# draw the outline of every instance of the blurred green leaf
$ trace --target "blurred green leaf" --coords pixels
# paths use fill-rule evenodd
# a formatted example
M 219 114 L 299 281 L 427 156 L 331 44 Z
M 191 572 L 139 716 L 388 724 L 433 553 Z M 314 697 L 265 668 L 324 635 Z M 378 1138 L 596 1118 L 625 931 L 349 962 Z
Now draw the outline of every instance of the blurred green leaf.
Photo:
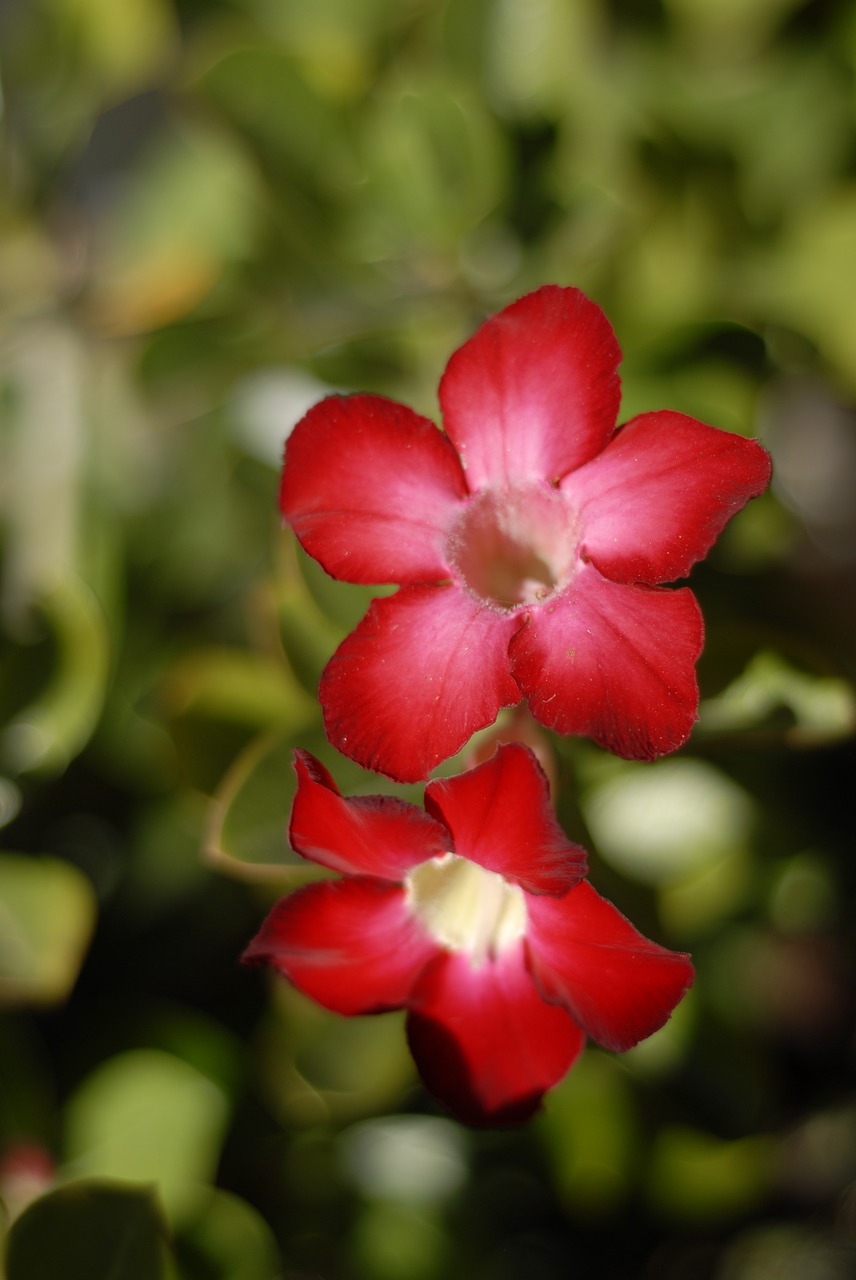
M 856 390 L 856 367 L 853 360 L 853 300 L 849 283 L 856 274 L 856 183 L 837 183 L 818 200 L 796 214 L 789 222 L 780 240 L 750 273 L 749 279 L 768 313 L 813 341 L 840 382 L 852 392 Z
M 313 867 L 288 847 L 286 831 L 296 785 L 293 764 L 293 752 L 298 743 L 292 735 L 259 738 L 235 761 L 213 799 L 206 828 L 205 851 L 208 860 L 218 869 L 240 877 L 278 881 L 311 878 Z M 302 744 L 309 749 L 317 745 L 317 733 L 305 736 Z
M 735 846 L 732 850 L 724 849 L 715 860 L 692 867 L 682 879 L 661 886 L 659 894 L 660 919 L 676 939 L 687 940 L 702 932 L 721 927 L 726 919 L 744 908 L 751 899 L 757 876 L 757 869 L 750 852 L 745 847 Z
M 108 98 L 134 90 L 155 74 L 173 51 L 177 33 L 172 9 L 167 0 L 124 0 L 120 7 L 107 0 L 42 0 L 43 6 L 50 12 L 52 20 L 63 25 L 68 43 L 80 60 L 80 80 L 89 87 L 99 89 Z
M 313 0 L 313 4 L 280 5 L 262 4 L 266 25 L 299 61 L 308 83 L 320 94 L 334 101 L 359 99 L 363 92 L 370 88 L 376 65 L 378 43 L 386 38 L 385 28 L 405 19 L 407 14 L 400 15 L 383 0 Z
M 555 1181 L 563 1197 L 588 1217 L 602 1214 L 624 1199 L 630 1186 L 637 1153 L 638 1121 L 628 1078 L 616 1061 L 593 1049 L 585 1052 L 573 1067 L 566 1080 L 547 1097 L 545 1113 L 538 1124 L 553 1168 Z
M 0 750 L 13 771 L 49 773 L 62 771 L 86 743 L 94 730 L 106 693 L 110 660 L 107 620 L 89 587 L 77 577 L 67 577 L 42 601 L 41 610 L 50 629 L 50 637 L 55 647 L 55 655 L 48 678 L 40 692 L 7 723 L 0 736 Z
M 83 1181 L 50 1192 L 33 1203 L 15 1223 L 8 1236 L 6 1258 L 6 1280 L 165 1280 L 167 1273 L 167 1233 L 156 1195 L 150 1188 L 131 1188 L 107 1182 Z
M 301 727 L 312 719 L 314 703 L 293 678 L 287 667 L 273 659 L 244 649 L 209 648 L 189 652 L 171 666 L 164 680 L 163 695 L 171 718 L 192 715 L 199 718 L 229 720 L 260 728 L 268 726 Z
M 72 865 L 59 859 L 2 853 L 0 857 L 0 1005 L 50 1004 L 65 1000 L 74 985 L 94 928 L 96 913 L 96 900 L 90 881 Z
M 297 549 L 296 541 L 290 537 L 283 537 L 278 546 L 280 560 L 277 584 L 277 614 L 283 649 L 293 669 L 305 688 L 315 695 L 319 679 L 324 667 L 349 627 L 358 621 L 361 602 L 363 613 L 368 606 L 368 595 L 365 588 L 355 588 L 345 583 L 343 593 L 338 598 L 338 609 L 354 605 L 357 615 L 353 621 L 340 622 L 326 611 L 326 595 L 315 598 L 315 587 L 321 593 L 327 591 L 326 576 L 320 569 L 317 575 L 310 566 L 313 562 Z M 361 592 L 360 604 L 354 602 L 353 591 Z
M 485 12 L 486 28 L 480 53 L 486 60 L 486 74 L 490 88 L 506 113 L 525 118 L 561 115 L 568 101 L 580 95 L 580 81 L 585 85 L 585 97 L 596 91 L 598 43 L 604 32 L 597 2 L 585 0 L 569 5 L 560 0 L 543 0 L 534 9 L 508 3 L 495 3 Z M 472 26 L 472 3 L 460 2 L 450 6 L 460 28 L 467 18 Z M 457 31 L 459 41 L 463 32 Z
M 711 61 L 720 58 L 732 60 L 737 49 L 744 56 L 765 39 L 780 21 L 799 4 L 799 0 L 667 0 L 665 7 L 669 13 L 679 19 L 682 27 L 692 34 Z
M 369 587 L 338 581 L 327 574 L 318 562 L 309 556 L 298 546 L 296 552 L 297 564 L 310 598 L 344 635 L 351 630 L 363 619 L 373 598 L 391 594 L 396 587 L 377 584 Z
M 260 1214 L 245 1201 L 219 1188 L 212 1188 L 199 1213 L 183 1224 L 178 1243 L 179 1261 L 190 1246 L 194 1260 L 204 1259 L 206 1280 L 275 1280 L 281 1273 L 281 1263 L 275 1237 Z M 200 1274 L 197 1261 L 192 1274 Z
M 782 737 L 791 746 L 813 746 L 850 736 L 856 729 L 856 694 L 850 682 L 841 677 L 799 670 L 780 653 L 765 649 L 754 656 L 741 675 L 716 697 L 702 703 L 700 709 L 700 730 L 711 733 L 766 732 Z M 788 720 L 783 728 L 777 718 L 781 712 L 787 713 Z
M 363 150 L 366 183 L 359 203 L 354 207 L 349 236 L 351 252 L 370 260 L 388 260 L 416 252 L 425 256 L 455 249 L 461 238 L 494 210 L 502 198 L 505 161 L 503 138 L 492 117 L 468 86 L 440 77 L 430 77 L 390 87 L 378 95 L 366 117 Z
M 211 1080 L 182 1060 L 157 1050 L 136 1050 L 111 1058 L 89 1075 L 71 1098 L 66 1108 L 66 1176 L 115 1178 L 156 1185 L 171 1220 L 177 1220 L 196 1209 L 215 1173 L 227 1112 L 225 1096 Z
M 644 1079 L 664 1077 L 677 1070 L 685 1059 L 696 1035 L 699 1018 L 698 995 L 698 985 L 688 991 L 676 1007 L 663 1027 L 638 1043 L 621 1056 L 620 1062 L 623 1068 Z
M 162 325 L 187 313 L 211 292 L 226 266 L 249 253 L 258 219 L 260 195 L 257 178 L 243 151 L 218 131 L 185 122 L 159 138 L 133 172 L 121 196 L 102 223 L 88 303 L 89 315 L 98 325 L 114 333 L 129 333 Z
M 258 1047 L 259 1061 L 267 1103 L 283 1124 L 307 1127 L 334 1121 L 350 1121 L 379 1111 L 396 1109 L 407 1091 L 415 1085 L 415 1069 L 407 1048 L 403 1012 L 392 1012 L 377 1016 L 342 1018 L 316 1005 L 277 976 L 271 980 L 276 999 L 262 1030 Z
M 671 1127 L 657 1135 L 647 1179 L 648 1196 L 658 1210 L 673 1219 L 712 1224 L 743 1216 L 749 1207 L 756 1208 L 771 1192 L 776 1172 L 777 1150 L 773 1140 L 761 1136 L 730 1141 L 719 1139 L 701 1131 L 683 1127 Z
M 296 786 L 293 758 L 295 748 L 307 749 L 328 768 L 343 795 L 385 794 L 397 796 L 412 803 L 422 799 L 420 786 L 403 786 L 368 771 L 333 750 L 319 726 L 293 733 L 263 735 L 250 744 L 233 763 L 214 795 L 206 825 L 205 848 L 207 856 L 219 869 L 243 878 L 294 882 L 323 875 L 322 869 L 295 854 L 288 846 L 286 833 Z
M 399 1204 L 381 1203 L 368 1205 L 355 1223 L 349 1246 L 361 1274 L 368 1280 L 439 1280 L 448 1275 L 450 1241 L 440 1224 L 426 1211 Z
M 348 116 L 310 86 L 295 58 L 275 46 L 234 48 L 207 70 L 202 79 L 202 88 L 244 136 L 260 160 L 277 175 L 283 175 L 290 186 L 284 193 L 284 205 L 295 204 L 320 211 L 330 194 L 345 194 L 357 178 L 350 141 Z
M 817 932 L 829 927 L 835 916 L 836 902 L 834 874 L 827 859 L 809 850 L 788 859 L 775 868 L 770 887 L 769 904 L 770 916 L 776 928 L 782 932 L 795 934 Z
M 216 787 L 241 749 L 262 730 L 278 730 L 291 736 L 300 733 L 316 719 L 315 705 L 282 661 L 244 649 L 211 649 L 187 653 L 169 668 L 161 687 L 164 707 L 183 770 L 205 792 Z
M 669 883 L 714 862 L 737 847 L 746 845 L 755 812 L 751 797 L 721 771 L 704 762 L 688 759 L 659 761 L 649 765 L 617 764 L 604 769 L 604 780 L 588 790 L 582 804 L 591 830 L 604 857 L 627 875 L 651 884 Z
M 654 326 L 661 326 L 663 330 L 698 322 L 709 313 L 712 297 L 716 296 L 719 277 L 718 256 L 715 250 L 716 223 L 713 211 L 700 192 L 691 188 L 684 196 L 675 195 L 650 212 L 640 234 L 628 244 L 620 280 L 623 307 L 632 315 L 641 307 L 640 317 L 649 334 L 656 333 Z

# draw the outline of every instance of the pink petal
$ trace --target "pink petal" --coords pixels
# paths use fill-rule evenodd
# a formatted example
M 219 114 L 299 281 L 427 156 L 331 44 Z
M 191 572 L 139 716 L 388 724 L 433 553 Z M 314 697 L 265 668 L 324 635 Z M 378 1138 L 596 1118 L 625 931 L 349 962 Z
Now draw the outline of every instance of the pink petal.
M 405 906 L 404 889 L 366 877 L 311 884 L 278 901 L 242 957 L 245 962 L 270 965 L 292 981 L 299 990 L 331 1010 L 347 1015 L 379 1012 L 404 1006 L 421 971 L 438 952 L 435 944 L 416 923 Z
M 600 455 L 566 478 L 561 487 L 582 515 L 584 550 L 602 573 L 614 581 L 657 584 L 685 576 L 696 561 L 703 558 L 728 520 L 767 487 L 771 472 L 770 457 L 757 442 L 711 427 L 676 412 L 664 411 L 640 415 L 621 429 Z
M 613 431 L 620 402 L 620 384 L 617 371 L 622 353 L 604 313 L 577 289 L 546 286 L 522 298 L 491 318 L 452 356 L 441 381 L 439 393 L 445 428 L 459 452 L 471 492 L 490 485 L 507 485 L 535 479 L 555 481 L 598 454 Z
M 547 779 L 531 750 L 518 743 L 499 746 L 491 759 L 457 776 L 430 781 L 425 790 L 425 809 L 441 820 L 452 833 L 454 851 L 487 869 L 515 881 L 530 893 L 563 893 L 586 874 L 587 858 L 585 850 L 569 841 L 559 825 L 551 805 Z
M 361 874 L 399 882 L 414 865 L 452 850 L 450 833 L 420 808 L 395 797 L 378 795 L 344 798 L 326 768 L 306 751 L 298 750 L 294 754 L 298 784 L 289 827 L 289 839 L 294 849 L 308 859 L 345 874 Z
M 538 721 L 559 733 L 587 735 L 611 752 L 627 758 L 650 759 L 679 748 L 687 738 L 697 715 L 698 693 L 694 667 L 703 645 L 703 621 L 694 595 L 686 588 L 666 591 L 644 586 L 616 584 L 603 578 L 591 564 L 581 564 L 571 586 L 551 602 L 531 610 L 529 625 L 521 628 L 510 644 L 512 670 Z
M 519 701 L 519 691 L 508 670 L 508 642 L 521 617 L 489 609 L 454 586 L 404 588 L 394 596 L 374 601 L 362 622 L 340 646 L 322 675 L 319 691 L 328 737 L 335 748 L 364 766 L 406 783 L 424 779 L 435 765 L 458 751 L 475 731 L 493 722 L 500 708 Z
M 525 968 L 522 943 L 478 969 L 473 969 L 466 955 L 450 953 L 441 956 L 425 970 L 415 992 L 407 1025 L 410 1047 L 426 1087 L 460 1119 L 473 1125 L 510 1124 L 524 1122 L 538 1109 L 544 1092 L 559 1082 L 578 1055 L 585 1041 L 580 1029 L 563 1010 L 542 1000 Z
M 280 508 L 306 551 L 333 576 L 354 583 L 408 583 L 441 580 L 450 576 L 442 552 L 442 531 L 467 491 L 459 461 L 448 439 L 431 422 L 398 403 L 375 395 L 330 396 L 312 408 L 296 427 L 287 441 L 280 493 Z
M 594 1040 L 612 1050 L 626 1050 L 661 1027 L 689 987 L 695 974 L 688 955 L 670 951 L 645 938 L 614 906 L 596 892 L 588 882 L 582 882 L 562 898 L 539 897 L 530 899 L 528 940 L 532 973 L 545 999 L 560 1003 Z

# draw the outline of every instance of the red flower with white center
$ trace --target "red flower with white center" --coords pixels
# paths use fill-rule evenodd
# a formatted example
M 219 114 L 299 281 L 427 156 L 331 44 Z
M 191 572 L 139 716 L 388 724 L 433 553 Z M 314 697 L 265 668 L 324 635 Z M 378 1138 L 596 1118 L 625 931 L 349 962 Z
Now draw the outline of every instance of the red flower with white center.
M 406 1008 L 409 1044 L 426 1087 L 462 1119 L 471 1124 L 515 1123 L 528 1118 L 577 1057 L 587 1035 L 612 1050 L 625 1050 L 663 1025 L 693 979 L 691 960 L 647 940 L 585 880 L 586 851 L 566 839 L 550 807 L 546 777 L 527 747 L 508 743 L 483 765 L 454 777 L 434 780 L 425 787 L 425 809 L 387 796 L 343 798 L 326 769 L 306 751 L 294 753 L 298 784 L 289 830 L 292 847 L 309 860 L 343 874 L 341 879 L 309 884 L 277 902 L 243 960 L 272 965 L 304 993 L 331 1010 L 350 1016 Z
M 770 458 L 759 444 L 668 410 L 642 414 L 617 430 L 620 349 L 604 313 L 576 289 L 546 286 L 494 315 L 452 356 L 438 390 L 445 432 L 404 406 L 373 394 L 327 398 L 310 410 L 287 440 L 280 506 L 304 548 L 335 578 L 355 583 L 399 583 L 396 595 L 374 601 L 364 619 L 333 655 L 318 691 L 332 745 L 364 766 L 403 781 L 419 781 L 507 707 L 525 698 L 538 721 L 561 734 L 582 734 L 627 758 L 651 759 L 682 746 L 698 713 L 695 665 L 703 643 L 703 619 L 690 589 L 661 590 L 658 585 L 684 576 L 707 551 L 729 518 L 769 483 Z

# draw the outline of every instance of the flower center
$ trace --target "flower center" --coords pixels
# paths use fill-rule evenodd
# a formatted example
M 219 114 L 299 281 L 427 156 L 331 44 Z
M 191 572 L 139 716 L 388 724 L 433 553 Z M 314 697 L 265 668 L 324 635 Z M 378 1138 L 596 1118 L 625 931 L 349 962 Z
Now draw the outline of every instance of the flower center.
M 446 547 L 449 560 L 467 588 L 480 599 L 504 609 L 541 602 L 568 582 L 573 574 L 580 537 L 579 520 L 561 492 L 540 482 L 507 489 L 487 489 L 474 496 L 449 530 Z
M 480 967 L 487 958 L 495 957 L 526 933 L 527 915 L 524 892 L 519 886 L 465 858 L 450 852 L 419 864 L 408 873 L 405 884 L 408 905 L 413 914 L 437 942 L 451 950 L 467 952 L 474 966 Z

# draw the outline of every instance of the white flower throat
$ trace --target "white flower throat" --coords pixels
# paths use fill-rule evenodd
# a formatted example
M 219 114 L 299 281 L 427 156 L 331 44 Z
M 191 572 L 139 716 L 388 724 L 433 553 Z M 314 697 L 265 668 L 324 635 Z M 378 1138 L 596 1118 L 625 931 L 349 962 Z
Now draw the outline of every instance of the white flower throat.
M 503 611 L 543 601 L 567 584 L 575 572 L 581 533 L 579 518 L 562 493 L 545 484 L 531 483 L 507 488 L 486 489 L 473 496 L 458 514 L 447 533 L 445 552 L 449 563 L 467 590 L 478 599 Z
M 500 954 L 526 933 L 527 915 L 524 892 L 519 886 L 465 858 L 450 852 L 417 865 L 406 876 L 405 887 L 408 906 L 416 918 L 438 943 L 452 950 L 467 952 L 475 968 Z

